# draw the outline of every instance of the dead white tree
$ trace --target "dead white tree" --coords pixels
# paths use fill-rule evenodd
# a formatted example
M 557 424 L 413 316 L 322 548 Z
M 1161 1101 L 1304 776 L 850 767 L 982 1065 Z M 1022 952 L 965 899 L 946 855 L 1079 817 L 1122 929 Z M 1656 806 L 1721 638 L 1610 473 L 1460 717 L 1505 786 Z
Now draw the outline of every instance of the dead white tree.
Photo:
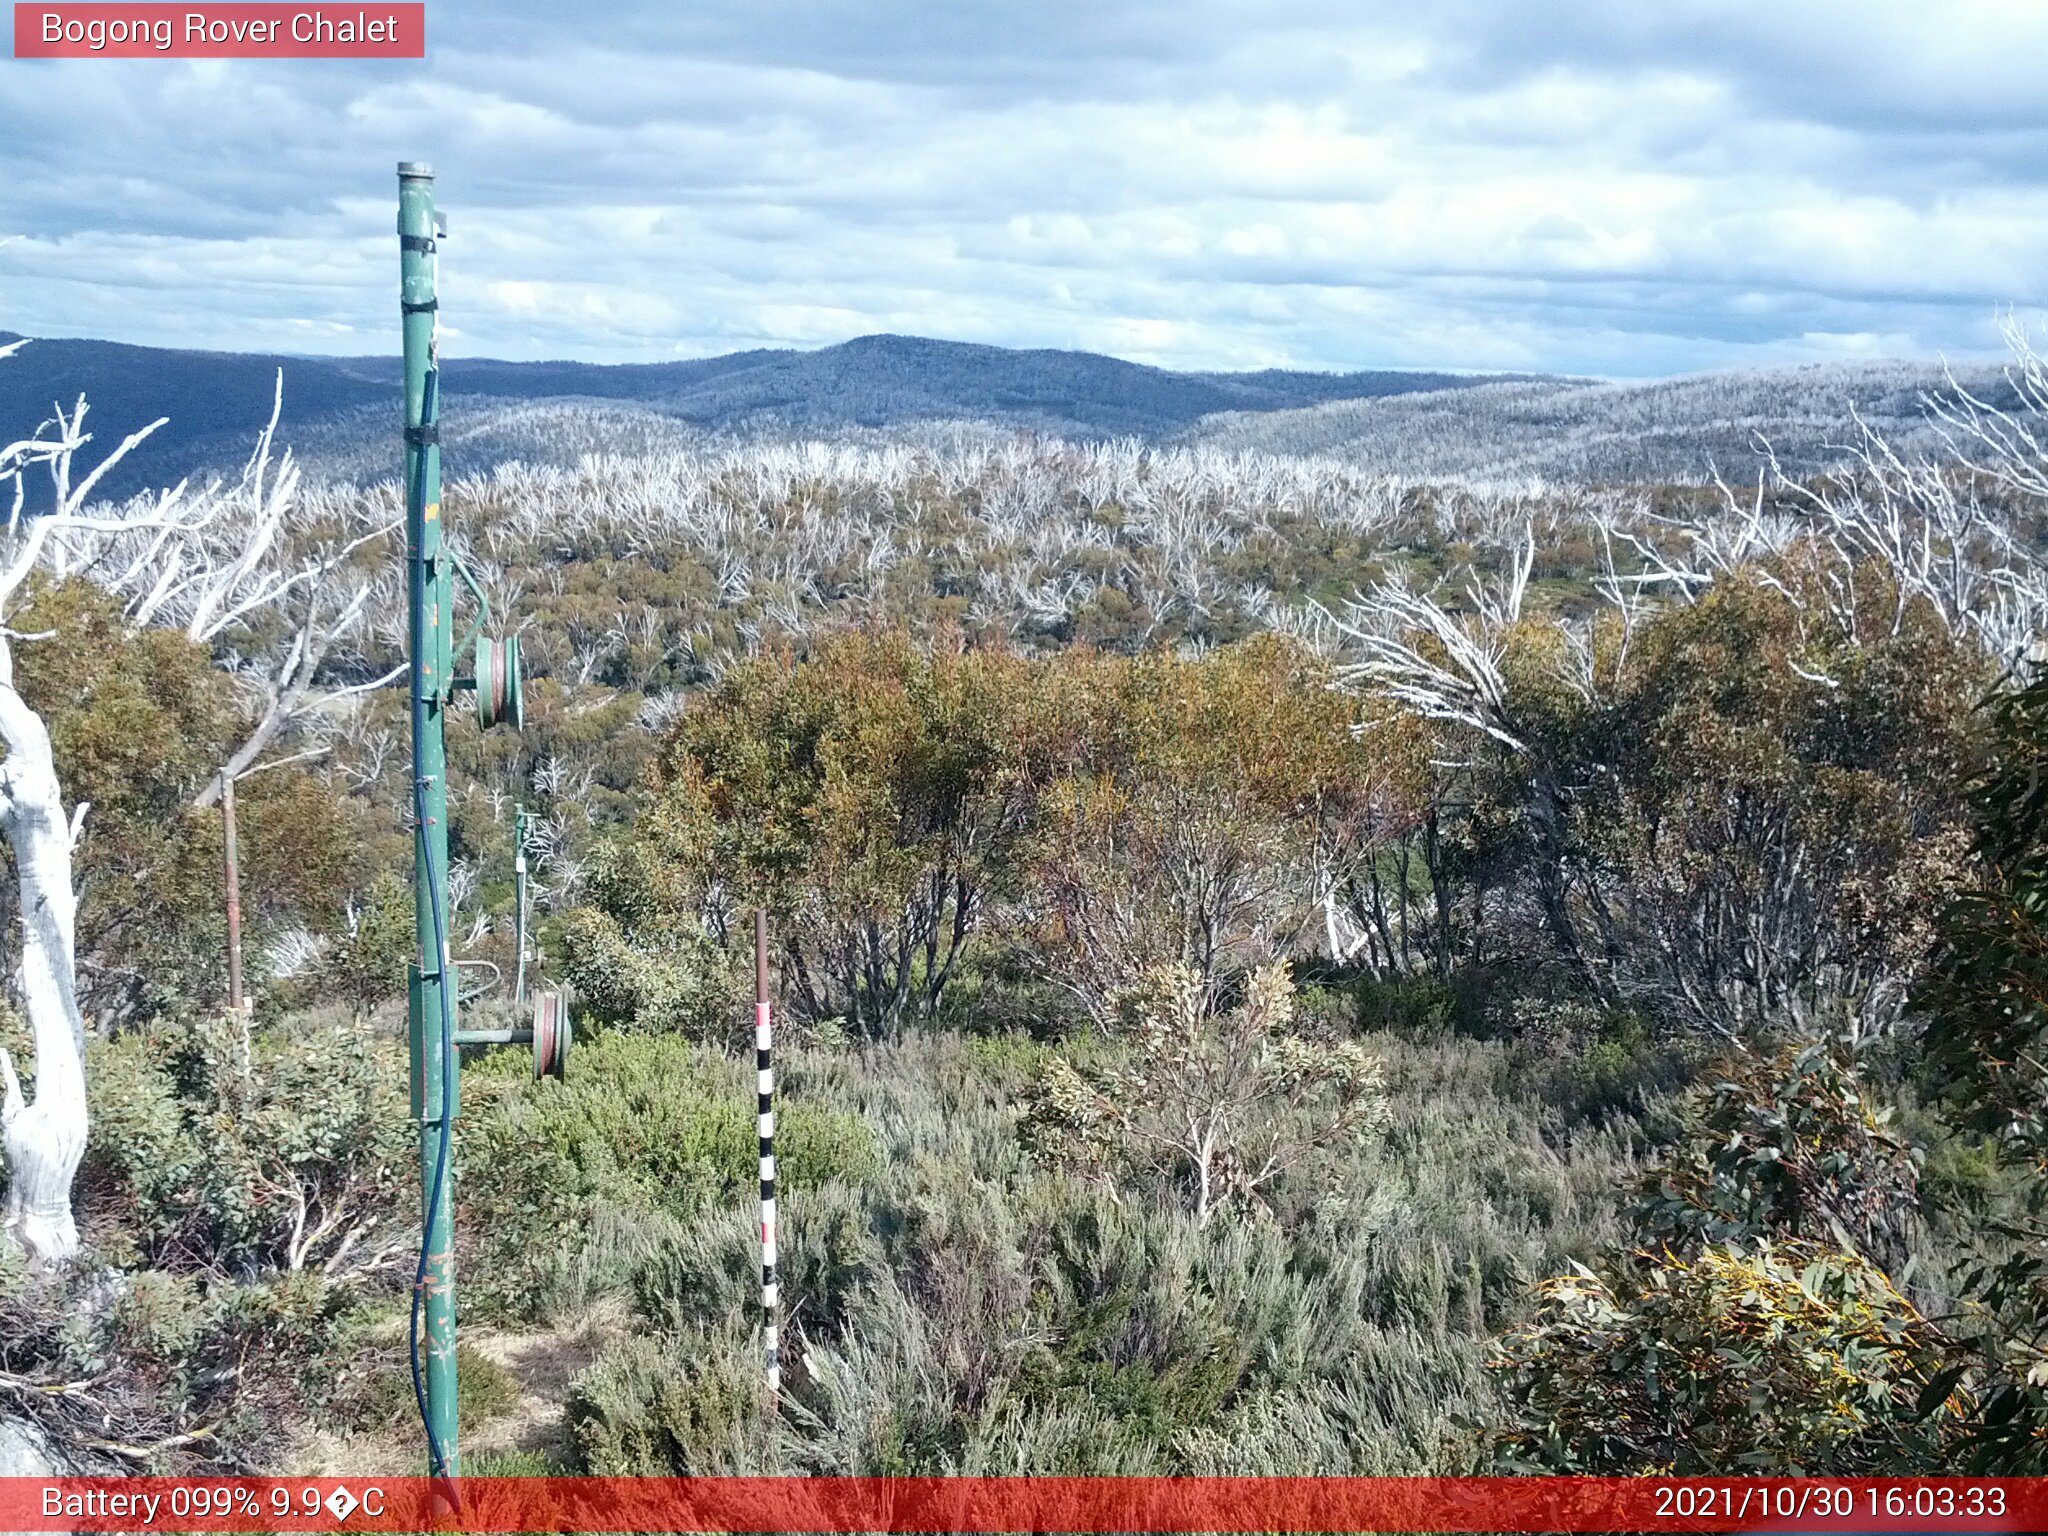
M 76 996 L 74 848 L 89 807 L 81 804 L 66 812 L 46 724 L 15 688 L 12 645 L 17 641 L 59 637 L 23 635 L 5 627 L 7 613 L 56 540 L 73 544 L 135 536 L 175 538 L 196 532 L 220 511 L 219 502 L 187 499 L 184 485 L 106 516 L 85 512 L 98 482 L 161 422 L 131 435 L 79 480 L 79 451 L 92 439 L 84 429 L 86 406 L 83 398 L 28 438 L 0 446 L 0 494 L 11 491 L 0 554 L 0 746 L 0 829 L 12 852 L 18 885 L 21 951 L 17 983 L 35 1052 L 35 1099 L 26 1102 L 11 1054 L 0 1049 L 0 1135 L 8 1176 L 4 1224 L 36 1265 L 61 1262 L 78 1249 L 70 1190 L 87 1138 L 83 1023 Z M 53 493 L 48 506 L 31 511 L 26 501 L 33 470 L 48 470 Z M 0 349 L 3 358 L 20 347 Z
M 1349 601 L 1343 614 L 1319 611 L 1350 653 L 1338 670 L 1340 684 L 1382 693 L 1428 719 L 1471 727 L 1516 753 L 1526 749 L 1511 712 L 1503 665 L 1511 631 L 1519 624 L 1535 553 L 1534 527 L 1525 525 L 1513 543 L 1505 572 L 1491 583 L 1472 575 L 1465 590 L 1469 614 L 1454 613 L 1433 594 L 1416 592 L 1398 576 Z
M 379 492 L 302 491 L 298 469 L 288 448 L 272 463 L 283 390 L 280 371 L 271 412 L 237 483 L 176 492 L 185 503 L 213 508 L 206 520 L 127 519 L 116 532 L 60 528 L 45 543 L 41 564 L 54 577 L 86 576 L 124 600 L 125 617 L 134 625 L 174 628 L 214 651 L 252 697 L 251 730 L 193 801 L 201 809 L 219 800 L 224 779 L 240 776 L 297 721 L 344 696 L 386 685 L 404 671 L 401 666 L 363 683 L 320 688 L 319 676 L 338 648 L 355 640 L 383 583 L 379 570 L 366 566 L 359 553 L 383 540 L 400 524 L 395 505 Z M 53 465 L 58 497 L 84 507 L 91 483 L 68 492 L 67 469 Z M 78 426 L 59 410 L 57 440 L 78 435 Z
M 342 684 L 323 678 L 337 652 L 358 642 L 370 609 L 390 583 L 385 568 L 365 562 L 363 552 L 385 541 L 401 522 L 397 507 L 384 492 L 304 491 L 291 451 L 272 457 L 283 398 L 280 370 L 271 413 L 236 484 L 203 492 L 219 512 L 199 527 L 133 526 L 113 535 L 58 534 L 47 562 L 58 573 L 84 572 L 125 600 L 127 617 L 134 625 L 174 628 L 216 652 L 249 695 L 251 723 L 246 735 L 192 801 L 197 809 L 215 804 L 226 781 L 251 771 L 259 758 L 305 717 L 358 693 L 386 686 L 403 673 L 403 664 L 362 681 Z

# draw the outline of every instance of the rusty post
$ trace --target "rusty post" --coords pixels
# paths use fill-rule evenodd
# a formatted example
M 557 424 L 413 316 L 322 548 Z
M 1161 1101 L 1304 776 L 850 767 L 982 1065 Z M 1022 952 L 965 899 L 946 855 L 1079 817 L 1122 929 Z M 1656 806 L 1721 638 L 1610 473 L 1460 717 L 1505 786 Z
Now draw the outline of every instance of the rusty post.
M 244 1011 L 241 917 L 234 776 L 224 773 L 222 777 L 221 803 L 223 826 L 225 899 L 226 904 L 229 1007 L 237 1013 Z

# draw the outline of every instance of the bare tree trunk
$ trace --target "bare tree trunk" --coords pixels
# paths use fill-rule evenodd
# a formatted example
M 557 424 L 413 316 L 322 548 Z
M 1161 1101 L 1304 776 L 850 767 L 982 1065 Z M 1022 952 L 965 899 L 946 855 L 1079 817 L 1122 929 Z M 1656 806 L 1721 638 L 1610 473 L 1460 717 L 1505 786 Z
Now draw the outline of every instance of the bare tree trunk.
M 22 937 L 20 988 L 33 1038 L 36 1074 L 34 1103 L 25 1103 L 11 1056 L 0 1049 L 0 1130 L 9 1180 L 4 1221 L 34 1264 L 55 1264 L 76 1252 L 79 1238 L 71 1209 L 71 1186 L 86 1144 L 87 1118 L 83 1056 L 84 1032 L 75 992 L 74 943 L 76 901 L 72 876 L 73 823 L 65 817 L 46 727 L 12 687 L 11 657 L 0 640 L 0 738 L 7 750 L 0 768 L 0 827 L 9 841 L 17 869 Z
M 164 417 L 131 435 L 81 478 L 73 476 L 78 453 L 92 437 L 82 429 L 87 407 L 82 395 L 70 413 L 58 411 L 54 432 L 10 443 L 0 435 L 0 483 L 13 507 L 0 531 L 0 609 L 5 609 L 39 567 L 62 575 L 112 556 L 126 571 L 107 584 L 129 599 L 128 618 L 137 625 L 176 613 L 191 639 L 207 643 L 256 612 L 342 570 L 353 551 L 383 537 L 395 523 L 373 529 L 344 544 L 329 544 L 287 575 L 265 567 L 296 491 L 296 470 L 287 463 L 265 492 L 265 474 L 278 408 L 245 477 L 246 502 L 210 491 L 188 499 L 183 484 L 146 505 L 105 513 L 86 510 L 106 473 L 164 422 Z M 16 863 L 22 945 L 18 984 L 34 1042 L 36 1101 L 26 1104 L 12 1059 L 0 1050 L 0 1142 L 9 1176 L 4 1223 L 37 1265 L 60 1262 L 79 1248 L 70 1190 L 88 1138 L 83 1025 L 76 993 L 74 844 L 85 806 L 66 817 L 46 726 L 15 689 L 8 630 L 0 631 L 0 824 Z M 296 663 L 355 624 L 373 590 L 362 581 L 337 614 L 321 625 L 309 619 L 291 659 Z M 24 517 L 25 471 L 34 465 L 51 471 L 55 500 L 47 510 Z M 310 674 L 287 665 L 276 686 L 294 703 Z M 205 543 L 230 510 L 246 506 L 258 515 L 233 522 L 213 550 Z M 274 710 L 256 728 L 275 735 Z M 0 345 L 0 357 L 11 355 L 22 343 Z
M 1195 1216 L 1197 1228 L 1206 1226 L 1213 1209 L 1213 1165 L 1215 1154 L 1215 1126 L 1205 1127 L 1196 1139 L 1193 1149 L 1197 1183 L 1197 1202 Z
M 221 773 L 209 779 L 191 803 L 194 809 L 207 809 L 222 797 L 228 782 L 246 773 L 283 730 L 303 712 L 314 674 L 326 655 L 327 645 L 301 632 L 280 668 L 280 675 L 269 687 L 266 708 L 240 746 L 231 754 Z

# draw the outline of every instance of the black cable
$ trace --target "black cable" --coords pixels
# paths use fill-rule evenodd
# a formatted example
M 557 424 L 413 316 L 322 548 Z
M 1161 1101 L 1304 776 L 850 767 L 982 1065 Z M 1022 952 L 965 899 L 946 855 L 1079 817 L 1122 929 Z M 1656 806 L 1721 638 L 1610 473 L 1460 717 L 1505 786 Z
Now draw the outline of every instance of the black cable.
M 434 867 L 431 839 L 427 837 L 426 780 L 417 773 L 425 747 L 425 718 L 418 676 L 426 643 L 424 558 L 416 550 L 410 564 L 413 664 L 412 741 L 415 770 L 413 797 L 427 897 L 433 917 L 441 1050 L 441 1114 L 435 1171 L 422 1223 L 422 1237 L 409 1316 L 409 1360 L 418 1411 L 428 1444 L 431 1478 L 449 1478 L 446 1453 L 431 1422 L 420 1356 L 419 1329 L 431 1256 L 431 1232 L 445 1195 L 445 1185 L 451 1153 L 455 1062 L 448 955 L 438 875 Z M 437 415 L 438 368 L 430 368 L 425 375 L 422 408 L 422 428 L 433 426 Z M 428 445 L 421 444 L 414 488 L 415 504 L 424 506 Z

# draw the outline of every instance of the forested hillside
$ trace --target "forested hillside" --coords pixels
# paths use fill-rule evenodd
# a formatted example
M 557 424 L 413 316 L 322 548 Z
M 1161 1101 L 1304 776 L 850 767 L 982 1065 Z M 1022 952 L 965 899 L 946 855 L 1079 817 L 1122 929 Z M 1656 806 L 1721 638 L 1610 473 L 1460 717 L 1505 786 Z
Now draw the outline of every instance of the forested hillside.
M 1114 441 L 1335 460 L 1373 479 L 1587 485 L 1705 484 L 1716 473 L 1749 478 L 1767 453 L 1792 475 L 1818 474 L 1852 460 L 1866 427 L 1903 452 L 1953 452 L 1930 401 L 1962 388 L 2005 410 L 2019 402 L 1998 367 L 1853 362 L 1638 382 L 1404 371 L 1195 373 L 1167 371 L 1088 353 L 1016 350 L 899 336 L 871 336 L 812 351 L 755 351 L 671 363 L 609 366 L 449 357 L 446 369 L 450 463 L 479 476 L 508 463 L 573 469 L 591 453 L 640 457 L 828 442 L 853 447 L 1002 451 L 1021 433 L 1092 446 Z M 283 383 L 282 430 L 311 476 L 368 487 L 390 477 L 398 379 L 394 361 L 183 352 L 54 339 L 26 347 L 0 376 L 0 418 L 31 421 L 83 395 L 124 432 L 163 415 L 170 420 L 114 470 L 103 489 L 120 496 L 189 476 L 233 475 Z
M 451 899 L 477 1018 L 508 1016 L 515 813 L 528 809 L 542 974 L 574 988 L 579 1039 L 564 1081 L 535 1081 L 522 1047 L 469 1063 L 457 1149 L 467 1472 L 1232 1473 L 2037 1471 L 2048 1415 L 2037 1208 L 2048 1187 L 2041 1122 L 2044 674 L 2047 389 L 2026 361 L 1996 396 L 1946 398 L 1940 456 L 1889 455 L 1850 418 L 1825 424 L 1862 454 L 1831 476 L 1751 457 L 1714 485 L 1476 484 L 1316 456 L 974 432 L 904 442 L 669 443 L 456 475 L 442 517 L 534 673 L 522 732 L 450 729 Z M 270 439 L 238 482 L 116 507 L 80 489 L 98 452 L 67 418 L 0 465 L 59 532 L 17 526 L 0 724 L 42 721 L 71 839 L 89 1134 L 75 1188 L 77 1251 L 57 1262 L 10 1248 L 0 1273 L 12 1421 L 57 1465 L 415 1471 L 421 1463 L 404 1347 L 420 1202 L 401 1023 L 413 928 L 396 487 L 305 483 Z M 782 1019 L 783 1394 L 762 1392 L 750 948 L 753 909 L 767 909 Z M 236 774 L 249 1013 L 228 1009 L 220 777 Z
M 1006 434 L 1026 429 L 1084 439 L 1165 437 L 1220 411 L 1270 411 L 1413 390 L 1454 390 L 1476 381 L 1445 373 L 1380 370 L 1339 374 L 1277 370 L 1237 373 L 1177 372 L 1084 352 L 1016 349 L 880 334 L 810 351 L 756 350 L 684 361 L 612 366 L 449 357 L 444 376 L 451 417 L 466 424 L 456 448 L 478 470 L 521 456 L 568 464 L 595 447 L 664 446 L 717 434 L 775 438 L 960 422 Z M 117 466 L 105 489 L 120 496 L 186 475 L 233 470 L 269 413 L 282 375 L 284 430 L 303 458 L 327 478 L 374 482 L 390 475 L 390 419 L 399 408 L 397 360 L 191 352 L 52 338 L 26 348 L 0 377 L 0 420 L 34 420 L 85 395 L 109 419 L 137 426 L 162 415 L 167 425 Z M 0 347 L 18 338 L 0 331 Z
M 1858 448 L 1866 427 L 1902 452 L 1922 454 L 1954 451 L 1930 402 L 1962 389 L 2006 410 L 2019 400 L 1999 369 L 1977 365 L 1946 369 L 1929 365 L 1839 363 L 1773 370 L 1730 371 L 1667 380 L 1605 382 L 1574 380 L 1494 381 L 1451 393 L 1421 392 L 1384 399 L 1344 401 L 1261 414 L 1228 413 L 1203 422 L 1194 439 L 1223 449 L 1334 456 L 1369 473 L 1498 481 L 1536 479 L 1564 484 L 1701 480 L 1714 472 L 1752 479 L 1759 457 L 1774 456 L 1793 473 L 1809 474 L 1838 466 Z

